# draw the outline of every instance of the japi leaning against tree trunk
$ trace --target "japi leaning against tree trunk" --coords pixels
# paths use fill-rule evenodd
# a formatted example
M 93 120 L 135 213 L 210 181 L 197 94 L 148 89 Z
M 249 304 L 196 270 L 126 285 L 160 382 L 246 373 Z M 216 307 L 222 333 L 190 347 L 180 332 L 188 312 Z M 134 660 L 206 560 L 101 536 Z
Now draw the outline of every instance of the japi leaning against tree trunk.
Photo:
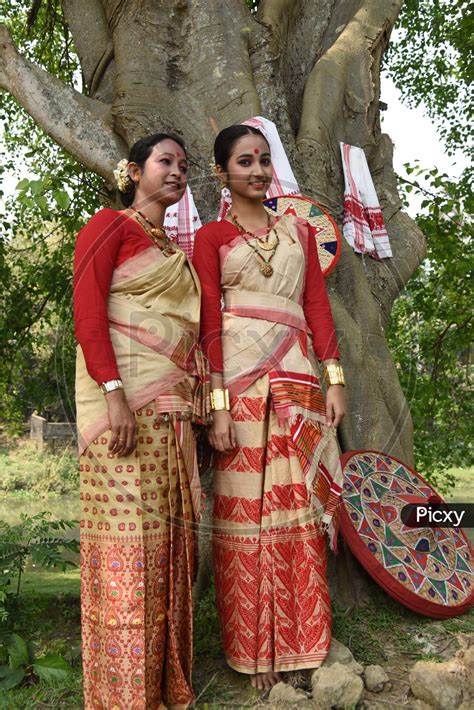
M 192 420 L 201 417 L 202 395 L 202 359 L 196 347 L 199 328 L 200 291 L 197 277 L 184 252 L 170 243 L 162 227 L 166 208 L 181 198 L 186 185 L 187 159 L 181 140 L 161 133 L 139 140 L 132 148 L 128 164 L 118 176 L 125 210 L 117 212 L 106 208 L 95 214 L 78 235 L 75 257 L 74 282 L 75 327 L 78 343 L 76 387 L 81 483 L 81 596 L 84 699 L 85 709 L 114 708 L 137 710 L 160 707 L 185 708 L 193 701 L 191 682 L 192 636 L 192 582 L 195 571 L 195 524 L 200 517 L 201 497 Z

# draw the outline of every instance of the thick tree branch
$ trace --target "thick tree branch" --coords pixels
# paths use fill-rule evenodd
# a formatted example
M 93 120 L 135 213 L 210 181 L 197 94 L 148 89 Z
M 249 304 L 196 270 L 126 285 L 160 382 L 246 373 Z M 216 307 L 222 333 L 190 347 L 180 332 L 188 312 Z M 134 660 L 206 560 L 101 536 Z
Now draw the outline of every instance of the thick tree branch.
M 270 51 L 278 68 L 278 74 L 281 78 L 284 94 L 288 104 L 291 108 L 291 117 L 294 134 L 298 129 L 304 90 L 308 76 L 322 51 L 322 44 L 336 0 L 319 0 L 317 4 L 312 0 L 261 0 L 256 18 L 269 29 L 269 37 Z
M 7 28 L 1 25 L 0 30 L 0 87 L 11 93 L 20 104 L 32 117 L 38 125 L 62 147 L 76 157 L 84 166 L 111 181 L 112 175 L 117 159 L 126 152 L 126 147 L 113 131 L 109 108 L 100 102 L 86 97 L 63 84 L 60 80 L 24 58 L 17 52 Z
M 387 44 L 391 29 L 401 8 L 402 0 L 364 0 L 353 4 L 357 6 L 352 18 L 345 24 L 334 26 L 342 16 L 332 18 L 325 41 L 326 50 L 316 63 L 308 78 L 305 90 L 302 115 L 297 140 L 298 149 L 305 157 L 302 164 L 324 166 L 324 170 L 318 170 L 314 180 L 308 175 L 307 180 L 313 185 L 316 195 L 340 220 L 342 216 L 342 180 L 339 141 L 364 147 L 391 238 L 394 257 L 379 263 L 369 258 L 361 258 L 372 295 L 379 307 L 382 327 L 387 323 L 393 301 L 424 257 L 425 247 L 423 235 L 412 220 L 403 213 L 392 165 L 392 145 L 389 137 L 380 135 L 378 112 L 380 59 Z M 350 3 L 346 3 L 342 9 L 346 14 Z
M 78 54 L 84 78 L 90 96 L 106 103 L 112 103 L 113 97 L 113 88 L 114 70 L 112 37 L 109 30 L 105 14 L 100 0 L 62 0 L 63 11 L 68 25 L 73 37 L 76 50 Z
M 330 139 L 338 139 L 341 126 L 341 116 L 349 114 L 354 128 L 354 134 L 361 127 L 360 122 L 364 123 L 366 137 L 373 142 L 372 127 L 366 124 L 367 113 L 374 99 L 372 68 L 374 60 L 373 53 L 377 50 L 381 36 L 392 27 L 401 8 L 404 0 L 364 0 L 352 19 L 342 30 L 337 38 L 316 63 L 308 79 L 305 90 L 302 114 L 298 138 L 298 142 L 328 143 Z M 319 121 L 314 122 L 313 117 L 317 109 Z

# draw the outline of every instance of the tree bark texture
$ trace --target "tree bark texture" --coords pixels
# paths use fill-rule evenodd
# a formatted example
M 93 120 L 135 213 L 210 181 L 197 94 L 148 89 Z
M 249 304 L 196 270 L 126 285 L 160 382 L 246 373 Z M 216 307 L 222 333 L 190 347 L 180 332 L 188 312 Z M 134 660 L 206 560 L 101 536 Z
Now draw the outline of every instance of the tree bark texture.
M 343 206 L 343 181 L 339 140 L 364 148 L 387 225 L 394 256 L 378 262 L 366 256 L 356 255 L 343 239 L 341 259 L 327 281 L 347 378 L 348 414 L 339 432 L 342 449 L 381 449 L 413 464 L 412 426 L 410 414 L 384 334 L 393 302 L 425 255 L 424 238 L 414 222 L 403 211 L 392 166 L 392 142 L 380 131 L 379 112 L 380 62 L 403 0 L 261 0 L 257 15 L 252 15 L 243 0 L 63 0 L 64 12 L 78 52 L 86 88 L 84 94 L 77 93 L 19 55 L 5 28 L 0 33 L 0 85 L 11 93 L 49 135 L 87 167 L 111 181 L 114 166 L 138 137 L 160 130 L 172 131 L 184 137 L 192 167 L 191 185 L 203 220 L 215 218 L 218 194 L 209 172 L 214 136 L 210 123 L 212 117 L 220 128 L 262 114 L 276 123 L 302 191 L 327 208 L 341 226 Z

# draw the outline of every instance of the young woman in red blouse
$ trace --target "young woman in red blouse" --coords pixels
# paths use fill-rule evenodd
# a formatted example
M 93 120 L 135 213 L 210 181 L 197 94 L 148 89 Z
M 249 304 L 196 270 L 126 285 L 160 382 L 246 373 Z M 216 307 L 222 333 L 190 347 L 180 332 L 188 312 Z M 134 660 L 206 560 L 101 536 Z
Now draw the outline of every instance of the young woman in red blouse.
M 171 242 L 162 228 L 166 208 L 180 199 L 186 187 L 187 159 L 181 139 L 162 133 L 138 141 L 131 149 L 129 160 L 119 163 L 118 184 L 126 210 L 101 209 L 78 234 L 74 266 L 74 316 L 78 342 L 76 391 L 81 480 L 82 629 L 85 709 L 115 708 L 142 710 L 149 708 L 186 708 L 191 703 L 192 613 L 191 589 L 194 561 L 194 526 L 200 515 L 201 501 L 194 440 L 190 423 L 196 410 L 195 391 L 201 364 L 198 347 L 200 292 L 197 276 L 183 251 Z
M 314 232 L 308 223 L 289 214 L 274 221 L 261 203 L 272 180 L 271 149 L 260 130 L 240 124 L 221 131 L 215 142 L 216 173 L 231 192 L 231 212 L 223 221 L 206 224 L 197 234 L 193 261 L 202 285 L 201 342 L 210 362 L 212 423 L 209 438 L 214 450 L 214 523 L 213 544 L 216 591 L 226 659 L 235 670 L 252 675 L 252 686 L 266 689 L 279 680 L 279 672 L 318 667 L 328 653 L 331 636 L 330 603 L 326 580 L 326 531 L 335 545 L 341 476 L 335 430 L 345 413 L 343 377 L 331 311 L 318 258 Z M 325 401 L 318 381 L 319 359 L 328 386 Z

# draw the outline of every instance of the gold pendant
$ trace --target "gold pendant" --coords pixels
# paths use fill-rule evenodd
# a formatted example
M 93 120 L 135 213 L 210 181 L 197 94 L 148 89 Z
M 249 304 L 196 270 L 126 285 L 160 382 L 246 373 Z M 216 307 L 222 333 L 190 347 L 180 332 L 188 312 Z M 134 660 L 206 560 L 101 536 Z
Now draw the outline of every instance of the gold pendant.
M 265 251 L 271 251 L 275 249 L 277 245 L 277 242 L 275 241 L 271 243 L 265 242 L 261 242 L 260 240 L 256 240 L 258 241 L 258 247 Z
M 260 265 L 260 270 L 264 277 L 268 278 L 272 276 L 273 272 L 273 267 L 267 262 L 265 262 Z
M 166 233 L 164 229 L 158 227 L 154 227 L 149 230 L 150 235 L 155 238 L 166 239 Z

